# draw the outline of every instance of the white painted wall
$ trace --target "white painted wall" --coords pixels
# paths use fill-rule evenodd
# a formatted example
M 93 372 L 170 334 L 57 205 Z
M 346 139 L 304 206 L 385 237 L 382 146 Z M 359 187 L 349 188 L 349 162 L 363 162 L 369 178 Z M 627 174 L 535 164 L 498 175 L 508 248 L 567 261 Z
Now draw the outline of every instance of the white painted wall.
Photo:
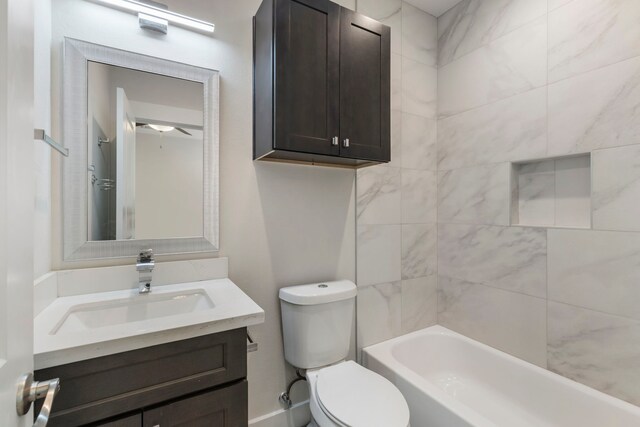
M 34 235 L 34 276 L 38 277 L 47 273 L 51 268 L 52 258 L 51 251 L 52 243 L 51 188 L 51 169 L 52 150 L 45 144 L 35 144 L 33 170 L 35 182 L 34 221 L 33 227 Z M 40 0 L 34 9 L 34 126 L 51 133 L 51 69 L 50 65 L 51 51 L 51 0 Z
M 249 416 L 254 418 L 282 409 L 277 398 L 295 372 L 284 362 L 277 289 L 287 285 L 341 278 L 355 280 L 355 229 L 354 172 L 350 170 L 258 162 L 252 162 L 252 17 L 260 4 L 259 0 L 222 1 L 212 2 L 202 0 L 168 1 L 170 9 L 216 23 L 216 32 L 212 37 L 173 27 L 165 37 L 145 32 L 138 28 L 135 16 L 82 0 L 56 0 L 53 10 L 52 53 L 52 98 L 53 135 L 59 137 L 60 98 L 63 36 L 67 36 L 191 64 L 219 70 L 221 78 L 220 123 L 220 229 L 221 255 L 230 257 L 230 278 L 236 283 L 266 311 L 266 323 L 250 330 L 259 344 L 259 352 L 249 354 Z M 55 156 L 53 179 L 53 265 L 55 269 L 92 266 L 107 263 L 93 262 L 63 264 L 61 260 L 60 159 Z M 49 245 L 40 245 L 35 253 L 49 255 Z M 296 390 L 294 400 L 304 399 L 304 393 Z M 345 0 L 345 6 L 355 8 L 355 0 Z M 130 265 L 133 259 L 119 261 Z

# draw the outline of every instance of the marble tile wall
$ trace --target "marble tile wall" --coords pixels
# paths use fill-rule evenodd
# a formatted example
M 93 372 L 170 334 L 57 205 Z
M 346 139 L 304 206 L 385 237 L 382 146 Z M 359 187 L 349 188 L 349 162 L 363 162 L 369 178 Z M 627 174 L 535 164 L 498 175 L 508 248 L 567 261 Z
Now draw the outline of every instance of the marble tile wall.
M 437 322 L 521 358 L 640 406 L 640 157 L 640 0 L 464 0 L 438 19 L 437 142 Z M 510 162 L 528 162 L 516 175 Z M 516 209 L 508 200 L 523 194 Z M 591 156 L 591 171 L 577 163 L 587 161 Z M 404 259 L 411 249 L 401 243 Z M 512 192 L 513 179 L 521 181 Z M 396 330 L 403 330 L 403 316 Z M 431 298 L 425 286 L 423 298 Z
M 437 116 L 437 22 L 436 18 L 405 2 L 398 0 L 357 0 L 357 10 L 390 26 L 392 34 L 392 161 L 388 164 L 358 170 L 356 183 L 357 203 L 357 331 L 359 348 L 435 324 L 437 317 L 437 224 L 437 159 L 436 138 Z

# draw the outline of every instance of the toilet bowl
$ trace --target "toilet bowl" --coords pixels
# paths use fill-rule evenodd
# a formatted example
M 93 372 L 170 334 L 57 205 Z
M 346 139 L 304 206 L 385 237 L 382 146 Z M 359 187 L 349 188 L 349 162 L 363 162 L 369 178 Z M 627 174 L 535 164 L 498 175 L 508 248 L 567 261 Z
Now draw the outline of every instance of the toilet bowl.
M 398 389 L 387 379 L 351 361 L 346 361 L 351 343 L 351 335 L 355 301 L 357 290 L 354 283 L 347 280 L 289 287 L 280 290 L 285 359 L 295 367 L 305 369 L 309 390 L 312 419 L 309 427 L 408 427 L 410 414 L 407 403 Z
M 409 411 L 407 403 L 400 392 L 390 381 L 352 361 L 346 361 L 322 369 L 307 371 L 307 379 L 309 386 L 309 394 L 310 408 L 313 419 L 309 427 L 407 427 L 409 423 Z

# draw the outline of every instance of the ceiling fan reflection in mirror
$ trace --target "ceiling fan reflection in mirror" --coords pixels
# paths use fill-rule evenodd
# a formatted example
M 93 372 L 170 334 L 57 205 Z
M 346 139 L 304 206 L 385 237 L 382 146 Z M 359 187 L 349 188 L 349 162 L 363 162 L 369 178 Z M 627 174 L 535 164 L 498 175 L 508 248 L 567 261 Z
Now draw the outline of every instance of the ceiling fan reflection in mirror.
M 175 130 L 192 137 L 192 134 L 187 131 L 181 127 L 162 124 L 147 123 L 137 122 L 135 127 L 141 127 L 154 130 L 158 132 L 163 133 L 169 132 Z

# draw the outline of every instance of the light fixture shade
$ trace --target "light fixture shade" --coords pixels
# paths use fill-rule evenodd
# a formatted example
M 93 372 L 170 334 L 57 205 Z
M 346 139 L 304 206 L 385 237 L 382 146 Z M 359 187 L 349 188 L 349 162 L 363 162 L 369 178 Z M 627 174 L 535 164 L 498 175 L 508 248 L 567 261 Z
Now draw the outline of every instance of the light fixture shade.
M 192 29 L 209 33 L 213 33 L 215 28 L 214 24 L 212 23 L 200 20 L 176 13 L 134 0 L 93 0 L 93 1 L 105 4 L 114 7 L 137 13 L 142 13 L 156 18 L 163 19 L 174 24 Z

